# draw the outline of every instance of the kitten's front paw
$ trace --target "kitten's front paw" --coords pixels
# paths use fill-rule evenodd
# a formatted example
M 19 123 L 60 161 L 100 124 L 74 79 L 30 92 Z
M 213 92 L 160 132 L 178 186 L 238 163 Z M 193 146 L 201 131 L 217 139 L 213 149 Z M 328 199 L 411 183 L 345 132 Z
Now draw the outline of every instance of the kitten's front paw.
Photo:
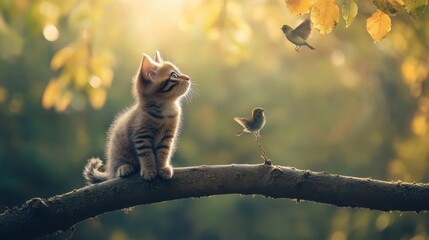
M 171 166 L 167 166 L 167 167 L 160 169 L 158 173 L 162 178 L 167 179 L 171 179 L 173 175 L 173 168 Z
M 156 170 L 152 170 L 142 169 L 140 172 L 140 174 L 144 179 L 148 181 L 149 180 L 151 180 L 155 178 L 156 176 Z
M 118 168 L 116 173 L 117 177 L 124 177 L 128 176 L 134 172 L 135 171 L 133 167 L 132 166 L 128 164 L 123 164 L 125 165 L 122 165 Z

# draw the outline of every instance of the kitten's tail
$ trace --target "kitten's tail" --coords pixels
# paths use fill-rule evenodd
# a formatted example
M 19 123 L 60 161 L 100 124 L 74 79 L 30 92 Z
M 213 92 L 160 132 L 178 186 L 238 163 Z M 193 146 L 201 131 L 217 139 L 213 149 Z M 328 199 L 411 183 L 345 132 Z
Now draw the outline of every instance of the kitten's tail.
M 88 185 L 98 183 L 105 181 L 109 179 L 109 176 L 107 172 L 103 172 L 99 171 L 99 169 L 103 164 L 102 165 L 102 160 L 98 158 L 92 158 L 88 160 L 88 162 L 83 171 L 83 175 L 86 180 Z

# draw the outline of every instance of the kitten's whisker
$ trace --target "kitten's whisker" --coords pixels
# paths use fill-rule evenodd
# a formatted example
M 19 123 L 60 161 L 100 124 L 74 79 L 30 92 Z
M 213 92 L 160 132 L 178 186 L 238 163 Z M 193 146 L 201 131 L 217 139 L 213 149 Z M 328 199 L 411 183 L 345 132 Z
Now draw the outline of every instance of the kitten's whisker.
M 192 79 L 192 86 L 197 86 L 200 84 L 198 82 Z
M 189 92 L 189 94 L 193 95 L 191 96 L 193 97 L 197 97 L 199 96 L 198 91 L 198 84 L 193 83 L 191 88 Z
M 197 97 L 198 97 L 198 95 L 196 91 L 197 91 L 197 88 L 193 85 L 195 85 L 194 82 L 193 82 L 190 88 L 185 96 L 184 95 L 185 100 L 187 103 L 188 104 L 192 103 L 192 98 Z
M 188 93 L 188 94 L 185 95 L 185 99 L 187 103 L 188 104 L 192 103 L 192 100 L 193 94 L 191 89 Z
M 193 91 L 192 92 L 193 95 L 191 96 L 195 97 L 199 97 L 198 89 L 196 89 Z

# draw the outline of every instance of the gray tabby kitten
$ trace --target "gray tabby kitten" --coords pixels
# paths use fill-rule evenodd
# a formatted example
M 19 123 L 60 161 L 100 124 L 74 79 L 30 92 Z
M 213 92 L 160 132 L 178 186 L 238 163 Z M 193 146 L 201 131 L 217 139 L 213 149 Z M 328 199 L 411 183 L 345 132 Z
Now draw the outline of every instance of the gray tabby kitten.
M 106 148 L 107 163 L 104 172 L 99 170 L 103 162 L 98 158 L 90 158 L 83 171 L 83 175 L 89 184 L 99 183 L 113 178 L 124 177 L 138 171 L 145 180 L 152 180 L 158 175 L 165 179 L 170 179 L 173 175 L 173 169 L 170 163 L 180 122 L 181 114 L 180 100 L 189 90 L 191 83 L 189 77 L 181 73 L 175 65 L 162 59 L 158 50 L 154 61 L 145 53 L 137 75 L 133 81 L 133 93 L 135 97 L 135 104 L 117 117 L 110 128 Z

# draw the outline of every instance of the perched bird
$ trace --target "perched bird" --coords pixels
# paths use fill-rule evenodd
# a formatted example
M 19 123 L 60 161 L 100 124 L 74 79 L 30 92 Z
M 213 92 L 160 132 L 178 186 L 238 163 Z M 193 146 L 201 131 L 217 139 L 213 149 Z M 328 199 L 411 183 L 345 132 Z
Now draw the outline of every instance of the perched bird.
M 287 39 L 291 42 L 296 45 L 295 51 L 296 50 L 297 51 L 304 45 L 308 46 L 310 49 L 315 50 L 315 48 L 310 45 L 306 42 L 311 32 L 311 23 L 309 19 L 305 19 L 299 26 L 294 29 L 287 25 L 283 25 L 281 29 L 284 33 Z
M 248 118 L 234 117 L 234 120 L 238 123 L 243 127 L 243 131 L 237 134 L 237 136 L 239 136 L 245 132 L 254 134 L 256 138 L 257 139 L 258 139 L 260 135 L 260 131 L 264 126 L 266 121 L 264 113 L 264 109 L 257 107 L 259 108 L 254 108 L 252 111 L 252 117 Z
M 271 165 L 271 161 L 268 157 L 264 149 L 263 149 L 259 140 L 260 136 L 260 131 L 264 126 L 266 121 L 264 113 L 264 109 L 262 108 L 257 107 L 252 110 L 252 117 L 248 118 L 234 117 L 234 120 L 238 123 L 243 127 L 243 131 L 237 134 L 237 136 L 239 136 L 246 132 L 254 134 L 255 138 L 256 141 L 261 151 L 261 156 L 264 161 L 265 164 L 270 165 Z

